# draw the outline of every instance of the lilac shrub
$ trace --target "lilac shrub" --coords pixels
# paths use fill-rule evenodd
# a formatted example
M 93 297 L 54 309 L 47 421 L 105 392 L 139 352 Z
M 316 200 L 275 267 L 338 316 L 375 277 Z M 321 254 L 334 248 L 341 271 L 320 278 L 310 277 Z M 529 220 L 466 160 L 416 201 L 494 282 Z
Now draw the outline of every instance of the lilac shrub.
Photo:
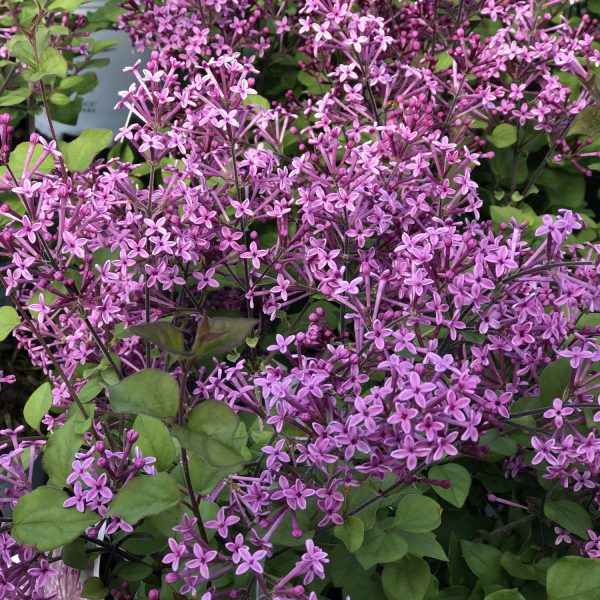
M 83 598 L 340 598 L 540 598 L 567 589 L 573 596 L 598 580 L 599 535 L 594 525 L 598 507 L 599 263 L 596 226 L 582 200 L 562 193 L 561 180 L 573 186 L 594 169 L 598 22 L 587 14 L 569 21 L 563 3 L 439 2 L 346 4 L 311 0 L 297 6 L 268 2 L 130 2 L 121 21 L 138 47 L 152 46 L 150 62 L 131 66 L 132 86 L 121 93 L 117 107 L 130 115 L 108 157 L 97 157 L 108 143 L 105 132 L 93 129 L 69 143 L 32 133 L 27 144 L 15 147 L 9 116 L 0 116 L 0 188 L 19 202 L 1 205 L 0 279 L 15 307 L 0 315 L 1 331 L 13 334 L 48 379 L 28 400 L 23 417 L 34 435 L 3 431 L 12 449 L 0 456 L 0 477 L 11 485 L 3 502 L 14 510 L 3 518 L 0 598 L 57 598 L 57 580 L 83 572 Z M 275 100 L 266 74 L 293 65 L 296 82 Z M 39 454 L 48 483 L 34 488 L 30 476 Z

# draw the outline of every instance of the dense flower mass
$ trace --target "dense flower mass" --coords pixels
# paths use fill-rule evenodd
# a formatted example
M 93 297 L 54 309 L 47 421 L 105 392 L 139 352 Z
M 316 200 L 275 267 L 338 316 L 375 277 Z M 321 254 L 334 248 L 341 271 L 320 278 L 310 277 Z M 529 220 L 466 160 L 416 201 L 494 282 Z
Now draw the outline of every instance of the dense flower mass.
M 379 506 L 392 516 L 386 500 L 398 493 L 453 489 L 452 470 L 437 478 L 433 466 L 466 457 L 484 462 L 501 455 L 508 478 L 554 482 L 551 488 L 588 495 L 596 510 L 599 502 L 600 264 L 595 228 L 582 199 L 570 206 L 556 182 L 562 168 L 571 182 L 590 173 L 599 153 L 585 120 L 596 105 L 595 73 L 600 65 L 598 21 L 587 14 L 570 20 L 562 2 L 463 1 L 357 2 L 310 0 L 300 4 L 237 1 L 127 0 L 121 23 L 137 47 L 152 49 L 150 62 L 131 66 L 132 83 L 115 106 L 130 114 L 109 157 L 76 162 L 73 147 L 32 133 L 27 144 L 15 147 L 9 114 L 0 116 L 0 188 L 19 201 L 1 205 L 0 280 L 18 310 L 17 340 L 52 383 L 32 404 L 28 425 L 50 435 L 20 440 L 20 430 L 0 432 L 10 445 L 0 456 L 0 480 L 10 485 L 0 503 L 15 510 L 0 529 L 0 598 L 57 598 L 56 579 L 75 563 L 28 534 L 25 515 L 39 496 L 55 513 L 82 525 L 63 539 L 65 548 L 80 542 L 88 577 L 115 598 L 164 597 L 310 599 L 327 596 L 320 583 L 340 558 L 329 550 L 337 537 L 365 570 L 396 561 L 366 546 L 368 535 L 387 536 L 387 525 L 374 525 L 364 514 Z M 587 557 L 600 557 L 600 538 L 592 526 L 570 530 L 547 510 L 558 539 Z M 276 68 L 285 79 L 291 64 L 298 82 L 271 99 L 267 75 Z M 41 451 L 49 485 L 32 490 L 33 465 Z M 350 528 L 360 528 L 365 540 L 354 551 Z M 490 503 L 521 504 L 490 494 Z M 440 556 L 411 550 L 416 560 Z M 543 215 L 522 207 L 530 199 Z M 96 556 L 106 549 L 108 564 Z

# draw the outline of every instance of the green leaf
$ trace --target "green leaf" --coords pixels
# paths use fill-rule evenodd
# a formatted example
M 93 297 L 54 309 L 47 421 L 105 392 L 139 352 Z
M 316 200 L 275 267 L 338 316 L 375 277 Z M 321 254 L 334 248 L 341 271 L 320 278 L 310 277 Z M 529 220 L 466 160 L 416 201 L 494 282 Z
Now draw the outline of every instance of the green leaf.
M 8 336 L 16 327 L 20 325 L 20 320 L 17 311 L 11 306 L 2 306 L 0 309 L 0 341 L 5 340 Z
M 188 464 L 193 487 L 196 492 L 203 495 L 207 494 L 214 490 L 217 484 L 230 473 L 234 473 L 237 469 L 237 465 L 233 467 L 220 468 L 214 467 L 206 462 L 201 456 L 194 454 L 190 458 Z
M 210 400 L 202 403 L 192 411 L 186 427 L 173 426 L 173 434 L 180 442 L 182 446 L 191 450 L 197 455 L 202 457 L 212 466 L 218 468 L 232 467 L 243 463 L 246 458 L 241 452 L 248 436 L 240 435 L 240 424 L 238 416 L 224 403 L 217 401 Z
M 8 42 L 6 46 L 11 55 L 30 66 L 35 67 L 37 64 L 35 52 L 29 40 L 23 34 L 14 35 Z
M 97 10 L 87 15 L 88 20 L 96 26 L 102 25 L 106 28 L 106 23 L 116 23 L 120 15 L 124 14 L 124 9 L 120 7 L 118 0 L 106 0 Z
M 140 581 L 150 575 L 153 570 L 151 566 L 142 562 L 134 562 L 124 561 L 126 562 L 121 562 L 116 565 L 112 574 L 122 580 L 129 582 Z
M 568 358 L 561 358 L 546 366 L 542 371 L 540 377 L 540 398 L 543 406 L 550 405 L 555 398 L 562 398 L 570 382 L 572 371 Z
M 507 123 L 502 123 L 495 127 L 492 133 L 486 138 L 498 148 L 504 148 L 513 145 L 517 140 L 517 131 L 515 126 Z
M 356 552 L 362 545 L 364 538 L 364 526 L 361 520 L 356 517 L 351 516 L 346 518 L 343 525 L 337 525 L 334 529 L 334 536 L 342 541 L 350 552 Z
M 254 319 L 221 317 L 208 318 L 204 316 L 198 326 L 197 334 L 192 349 L 193 353 L 197 359 L 223 354 L 244 343 L 250 332 L 258 322 Z
M 592 103 L 578 113 L 572 123 L 567 133 L 568 136 L 573 135 L 583 135 L 589 137 L 594 137 L 600 133 L 600 107 L 598 107 L 596 103 Z
M 150 323 L 129 327 L 128 331 L 151 342 L 160 348 L 174 354 L 182 354 L 185 350 L 183 332 L 172 324 L 165 321 L 158 321 Z
M 175 378 L 166 372 L 153 369 L 147 369 L 131 375 L 115 385 L 110 387 L 110 405 L 117 412 L 148 415 L 163 418 L 174 418 L 178 411 L 179 401 L 179 386 Z
M 459 508 L 463 506 L 468 496 L 471 485 L 471 474 L 462 466 L 457 464 L 449 463 L 450 464 L 437 465 L 433 466 L 429 471 L 428 475 L 429 479 L 450 481 L 450 488 L 445 488 L 434 485 L 432 487 L 433 491 L 444 500 Z
M 25 161 L 30 149 L 30 142 L 22 142 L 15 147 L 11 153 L 9 161 L 9 165 L 13 173 L 18 177 L 22 176 L 24 169 Z M 49 155 L 37 169 L 40 173 L 45 174 L 53 170 L 55 164 L 53 156 Z M 29 162 L 30 167 L 31 166 L 36 163 L 38 159 L 42 154 L 43 150 L 41 144 L 36 144 Z
M 509 223 L 511 218 L 514 218 L 518 224 L 529 223 L 530 225 L 534 223 L 537 217 L 534 211 L 529 205 L 522 203 L 519 208 L 507 206 L 497 206 L 495 205 L 490 208 L 490 213 L 494 224 L 497 225 L 503 222 Z
M 76 125 L 80 113 L 83 105 L 83 98 L 80 96 L 76 96 L 72 101 L 65 105 L 49 104 L 51 118 L 55 121 L 69 125 Z M 59 150 L 63 153 L 68 143 L 59 141 Z
M 64 161 L 71 172 L 76 172 L 85 170 L 99 153 L 111 143 L 113 136 L 112 130 L 104 129 L 89 129 L 82 132 L 78 138 L 67 144 L 62 147 Z
M 84 598 L 87 600 L 104 600 L 109 593 L 109 589 L 104 586 L 100 578 L 96 577 L 89 577 L 85 582 L 83 586 L 81 594 L 83 599 Z
M 443 561 L 449 561 L 448 557 L 442 546 L 436 539 L 435 535 L 432 533 L 413 533 L 402 531 L 399 532 L 408 544 L 408 552 L 413 555 L 420 557 L 428 557 Z
M 46 552 L 62 546 L 73 540 L 87 528 L 97 522 L 99 516 L 86 509 L 82 514 L 74 507 L 64 508 L 63 503 L 69 498 L 63 491 L 46 486 L 42 486 L 19 499 L 14 510 L 11 534 L 16 541 L 22 544 L 35 547 L 39 552 Z
M 600 598 L 600 560 L 569 556 L 560 559 L 551 566 L 547 575 L 547 586 L 548 600 L 589 600 Z
M 367 507 L 359 510 L 356 515 L 363 523 L 365 530 L 368 530 L 375 526 L 377 519 L 377 511 L 381 502 L 375 499 L 378 493 L 379 489 L 376 485 L 366 485 L 350 488 L 345 497 L 345 507 L 346 511 L 353 511 L 368 502 Z
M 306 540 L 314 536 L 314 529 L 311 529 L 311 522 L 309 516 L 308 511 L 302 511 L 298 510 L 294 518 L 295 524 L 293 524 L 291 511 L 287 511 L 281 523 L 270 538 L 270 542 L 276 546 L 295 547 L 303 547 Z M 292 529 L 296 527 L 303 532 L 299 538 L 292 535 Z
M 382 576 L 382 584 L 387 597 L 393 600 L 423 600 L 428 587 L 431 575 L 429 566 L 427 562 L 420 558 L 412 556 L 405 556 L 398 564 L 388 565 L 383 569 Z
M 170 467 L 175 459 L 176 449 L 168 429 L 161 421 L 153 417 L 142 415 L 138 415 L 133 424 L 133 429 L 139 433 L 139 438 L 133 445 L 138 446 L 144 457 L 148 457 L 152 456 L 156 458 L 155 466 L 160 471 L 164 470 Z
M 93 55 L 109 50 L 121 44 L 121 40 L 117 39 L 104 39 L 102 40 L 94 40 L 91 47 L 91 51 Z
M 65 89 L 69 90 L 69 93 L 75 92 L 79 94 L 85 94 L 94 89 L 98 84 L 98 78 L 96 72 L 91 71 L 75 76 L 68 77 L 60 81 L 59 89 Z
M 38 25 L 37 30 L 35 34 L 35 40 L 36 48 L 38 55 L 43 54 L 50 42 L 50 30 L 46 27 L 42 25 Z
M 439 504 L 429 497 L 416 494 L 410 494 L 403 497 L 398 504 L 394 520 L 394 524 L 402 530 L 415 533 L 429 532 L 437 528 L 441 523 L 441 517 L 442 509 Z
M 55 0 L 49 4 L 48 9 L 50 11 L 62 10 L 71 12 L 78 8 L 85 0 Z
M 74 87 L 79 85 L 84 82 L 84 77 L 79 75 L 75 76 L 69 76 L 61 80 L 60 85 L 59 83 L 58 89 L 63 90 L 69 90 Z
M 51 94 L 49 98 L 50 103 L 60 106 L 64 106 L 70 104 L 71 100 L 68 96 L 64 94 L 59 92 L 54 92 L 56 93 Z
M 536 185 L 543 188 L 547 196 L 550 207 L 566 207 L 572 209 L 584 208 L 585 204 L 585 192 L 586 186 L 585 177 L 582 172 L 570 173 L 564 169 L 552 168 L 552 163 L 538 176 Z
M 549 519 L 568 531 L 577 535 L 582 538 L 587 539 L 588 536 L 587 531 L 593 529 L 593 525 L 591 517 L 587 510 L 575 502 L 567 499 L 561 499 L 555 500 L 549 499 L 544 504 L 544 515 Z
M 446 70 L 452 67 L 454 60 L 448 53 L 447 51 L 443 51 L 445 52 L 440 52 L 437 56 L 435 68 L 434 67 L 434 72 L 438 73 Z
M 245 100 L 243 101 L 243 105 L 257 105 L 267 110 L 270 109 L 270 104 L 269 100 L 262 96 L 257 94 L 253 94 L 247 96 Z
M 49 383 L 45 382 L 34 391 L 25 404 L 23 411 L 24 418 L 27 424 L 31 426 L 34 430 L 40 431 L 40 425 L 43 418 L 50 409 L 52 405 L 52 390 Z
M 78 393 L 78 397 L 82 403 L 88 403 L 98 395 L 104 388 L 102 381 L 98 377 L 94 377 L 84 384 Z
M 485 600 L 525 600 L 524 595 L 520 594 L 517 588 L 509 589 L 496 591 L 491 594 L 485 596 Z
M 297 74 L 297 78 L 300 83 L 307 89 L 309 93 L 314 94 L 321 94 L 321 86 L 315 76 L 312 75 L 305 71 L 299 71 Z
M 470 591 L 468 588 L 461 586 L 454 586 L 440 590 L 440 592 L 437 600 L 467 600 L 470 595 Z
M 382 529 L 378 527 L 374 527 L 365 533 L 363 544 L 355 554 L 358 561 L 365 570 L 366 570 L 377 564 L 394 562 L 405 556 L 408 550 L 408 544 L 402 536 L 395 532 Z
M 82 571 L 86 569 L 88 561 L 87 555 L 85 551 L 85 543 L 82 539 L 78 538 L 63 546 L 61 550 L 61 559 L 64 564 L 74 569 Z
M 41 79 L 52 77 L 66 77 L 68 68 L 67 63 L 63 56 L 55 47 L 47 47 L 41 55 L 37 71 L 31 78 L 32 81 L 37 81 Z
M 3 107 L 15 106 L 23 102 L 31 96 L 32 91 L 28 88 L 21 88 L 11 91 L 10 93 L 6 93 L 0 96 L 0 106 Z
M 492 583 L 497 581 L 500 577 L 502 569 L 501 564 L 501 554 L 500 550 L 488 545 L 476 543 L 465 540 L 460 541 L 463 556 L 472 572 L 479 577 L 485 579 L 487 583 Z
M 537 580 L 537 574 L 536 567 L 531 564 L 527 564 L 522 561 L 520 557 L 510 552 L 503 552 L 501 559 L 501 565 L 511 576 L 518 579 L 531 580 Z
M 129 523 L 134 524 L 146 517 L 158 514 L 176 505 L 180 499 L 180 493 L 176 482 L 172 475 L 163 472 L 154 476 L 142 475 L 134 478 L 121 489 L 114 498 L 109 511 L 108 515 L 118 515 Z
M 80 448 L 83 441 L 83 436 L 75 431 L 77 423 L 75 419 L 67 419 L 63 427 L 54 431 L 48 438 L 48 442 L 45 448 L 42 460 L 42 464 L 45 471 L 48 475 L 50 484 L 60 488 L 65 487 L 67 477 L 72 471 L 72 463 L 75 459 L 75 455 Z

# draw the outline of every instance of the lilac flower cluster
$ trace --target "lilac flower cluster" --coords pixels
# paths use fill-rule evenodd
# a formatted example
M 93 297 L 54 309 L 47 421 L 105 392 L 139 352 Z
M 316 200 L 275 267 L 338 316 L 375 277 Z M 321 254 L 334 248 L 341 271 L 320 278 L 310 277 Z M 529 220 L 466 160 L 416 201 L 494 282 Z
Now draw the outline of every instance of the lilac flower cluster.
M 14 430 L 1 430 L 0 457 L 0 598 L 16 598 L 19 592 L 24 597 L 41 600 L 46 597 L 43 587 L 55 572 L 44 555 L 31 548 L 18 545 L 10 534 L 10 519 L 5 516 L 10 515 L 19 498 L 31 491 L 34 465 L 44 442 L 40 440 L 27 440 L 22 437 L 24 427 L 20 426 Z
M 585 236 L 587 220 L 564 207 L 535 225 L 511 219 L 493 224 L 476 176 L 497 151 L 477 132 L 483 127 L 515 123 L 523 144 L 556 137 L 545 161 L 570 159 L 576 166 L 597 154 L 565 136 L 576 115 L 594 101 L 588 85 L 598 61 L 596 22 L 584 16 L 576 29 L 557 13 L 561 3 L 464 2 L 456 19 L 452 2 L 422 2 L 357 5 L 336 1 L 308 0 L 292 15 L 269 3 L 221 2 L 139 2 L 130 1 L 123 22 L 138 45 L 153 45 L 151 61 L 131 67 L 132 84 L 117 103 L 134 117 L 116 138 L 133 149 L 140 160 L 99 159 L 80 172 L 68 172 L 59 145 L 33 134 L 19 172 L 10 168 L 12 130 L 6 117 L 0 118 L 1 186 L 21 200 L 21 212 L 5 204 L 0 210 L 7 223 L 0 234 L 1 280 L 24 316 L 16 338 L 53 382 L 53 408 L 43 422 L 55 432 L 66 426 L 66 412 L 85 391 L 96 411 L 65 483 L 71 494 L 64 507 L 93 510 L 108 539 L 132 532 L 135 524 L 107 514 L 114 496 L 140 472 L 155 475 L 154 459 L 135 449 L 136 436 L 111 409 L 110 390 L 121 378 L 149 368 L 167 370 L 178 379 L 182 393 L 176 426 L 183 426 L 191 411 L 210 399 L 226 404 L 245 422 L 252 442 L 246 465 L 219 475 L 206 489 L 193 491 L 185 451 L 167 468 L 183 470 L 187 493 L 183 516 L 172 531 L 161 563 L 169 571 L 164 580 L 184 595 L 203 598 L 236 597 L 253 587 L 278 599 L 317 598 L 310 584 L 325 575 L 330 558 L 314 539 L 346 519 L 349 496 L 368 481 L 402 484 L 431 483 L 422 473 L 428 465 L 460 455 L 481 458 L 489 451 L 486 434 L 520 427 L 530 435 L 532 450 L 521 444 L 507 462 L 508 475 L 542 472 L 566 488 L 590 490 L 599 504 L 597 406 L 600 325 L 589 317 L 600 310 L 598 245 Z M 258 321 L 258 331 L 221 359 L 212 356 L 195 368 L 179 365 L 127 328 L 160 320 L 176 324 L 190 341 L 205 311 L 225 309 Z M 262 56 L 290 35 L 300 40 L 302 72 L 321 93 L 288 94 L 289 103 L 269 106 L 257 94 Z M 42 554 L 20 546 L 23 560 L 4 576 L 6 598 L 31 593 L 27 577 L 47 577 L 49 566 Z M 16 488 L 31 491 L 28 475 L 14 466 L 24 451 L 37 452 L 40 445 L 14 441 L 15 449 L 0 465 Z M 544 405 L 544 371 L 569 362 L 568 383 Z M 489 19 L 494 31 L 485 39 L 465 25 L 476 12 Z M 271 570 L 278 545 L 296 549 L 285 573 Z M 593 531 L 581 546 L 587 556 L 598 556 L 598 539 Z M 209 519 L 200 520 L 198 504 L 215 508 Z M 5 546 L 15 545 L 8 528 L 2 533 Z M 585 83 L 576 94 L 564 81 Z M 262 23 L 275 18 L 275 33 Z
M 114 495 L 113 488 L 123 486 L 141 471 L 150 475 L 156 475 L 156 469 L 152 466 L 157 460 L 153 457 L 143 457 L 139 448 L 133 446 L 139 435 L 136 431 L 131 430 L 125 433 L 125 443 L 122 451 L 109 450 L 101 439 L 90 445 L 90 449 L 86 452 L 76 454 L 77 458 L 72 462 L 72 471 L 66 479 L 66 483 L 73 486 L 73 495 L 63 503 L 65 507 L 75 506 L 80 513 L 88 508 L 96 512 L 102 517 L 106 516 L 108 506 Z M 109 535 L 119 530 L 127 532 L 133 531 L 132 526 L 117 516 L 113 516 L 108 519 L 106 531 Z

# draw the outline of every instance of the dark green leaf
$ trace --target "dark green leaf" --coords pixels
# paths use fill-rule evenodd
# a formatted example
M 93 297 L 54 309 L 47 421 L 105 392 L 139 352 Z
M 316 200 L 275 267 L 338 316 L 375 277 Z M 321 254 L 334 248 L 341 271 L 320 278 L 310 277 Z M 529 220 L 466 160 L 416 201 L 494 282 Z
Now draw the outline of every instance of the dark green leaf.
M 548 600 L 590 600 L 600 598 L 600 561 L 576 556 L 568 556 L 560 559 L 549 568 L 547 576 L 547 584 Z
M 433 491 L 440 497 L 456 507 L 461 508 L 464 504 L 469 494 L 471 483 L 471 474 L 462 466 L 457 464 L 449 463 L 450 464 L 437 465 L 433 466 L 429 471 L 428 477 L 435 480 L 450 481 L 450 488 L 445 488 L 434 485 L 432 487 Z
M 374 527 L 365 533 L 363 544 L 355 554 L 358 561 L 365 570 L 377 564 L 395 562 L 404 556 L 408 550 L 408 544 L 401 535 L 392 531 L 381 529 L 378 527 Z
M 361 520 L 356 517 L 351 516 L 346 518 L 343 525 L 339 525 L 334 528 L 334 536 L 342 541 L 350 552 L 356 552 L 362 545 L 364 538 L 364 526 Z
M 428 563 L 420 558 L 412 556 L 406 556 L 397 564 L 385 566 L 382 573 L 382 584 L 387 597 L 393 600 L 423 600 L 428 587 L 431 575 Z
M 110 399 L 111 407 L 117 412 L 136 414 L 143 414 L 163 418 L 173 418 L 177 414 L 179 403 L 179 386 L 175 378 L 166 372 L 153 369 L 147 369 L 134 374 L 126 378 L 122 381 L 110 387 Z
M 155 322 L 133 326 L 129 328 L 130 332 L 145 339 L 150 341 L 160 348 L 174 354 L 181 354 L 185 351 L 183 332 L 171 324 L 165 321 L 157 321 Z
M 543 406 L 550 405 L 555 398 L 562 398 L 565 391 L 569 384 L 572 372 L 572 367 L 570 366 L 568 358 L 561 358 L 546 366 L 542 371 L 540 377 L 540 398 Z
M 437 600 L 467 600 L 470 594 L 470 590 L 468 588 L 461 586 L 453 586 L 442 590 L 441 589 Z
M 194 490 L 200 494 L 207 494 L 211 492 L 221 480 L 229 474 L 236 471 L 236 466 L 232 467 L 220 468 L 214 467 L 208 463 L 205 459 L 195 454 L 190 457 L 188 464 Z
M 139 437 L 134 445 L 140 448 L 143 456 L 148 457 L 152 456 L 156 458 L 156 462 L 154 466 L 160 471 L 164 470 L 170 467 L 174 460 L 176 452 L 174 444 L 168 429 L 161 421 L 153 417 L 142 415 L 136 417 L 132 428 L 139 433 Z
M 136 477 L 126 484 L 117 494 L 113 500 L 108 514 L 120 516 L 129 523 L 134 524 L 146 517 L 158 514 L 176 505 L 180 499 L 180 493 L 176 482 L 172 475 L 163 472 L 153 476 L 143 475 Z
M 55 430 L 49 437 L 43 454 L 42 463 L 44 470 L 48 474 L 50 483 L 60 488 L 66 486 L 66 479 L 72 471 L 72 463 L 75 459 L 75 455 L 79 450 L 83 441 L 83 435 L 75 431 L 77 423 L 75 419 L 67 419 L 63 427 Z
M 183 447 L 190 449 L 197 455 L 202 457 L 212 466 L 218 468 L 232 467 L 244 462 L 245 458 L 242 452 L 247 436 L 240 434 L 240 424 L 238 416 L 225 403 L 210 400 L 202 403 L 191 412 L 187 427 L 173 426 L 173 435 L 179 440 Z
M 564 498 L 555 500 L 551 499 L 544 502 L 544 513 L 546 517 L 568 531 L 575 534 L 584 539 L 588 539 L 587 531 L 593 529 L 593 525 L 591 517 L 587 510 L 580 505 L 573 501 Z
M 314 94 L 321 94 L 321 87 L 318 81 L 314 76 L 310 74 L 305 71 L 299 71 L 297 74 L 297 78 L 300 83 L 307 89 L 309 93 Z
M 576 116 L 568 131 L 567 135 L 583 135 L 587 137 L 595 137 L 600 131 L 600 107 L 595 103 L 591 103 L 580 112 Z
M 515 589 L 509 589 L 496 591 L 491 594 L 485 596 L 485 600 L 525 600 L 524 596 L 519 593 L 518 589 L 514 588 Z
M 448 558 L 443 548 L 433 533 L 412 533 L 401 530 L 399 532 L 408 544 L 408 552 L 413 555 L 420 557 L 428 557 L 443 561 L 448 561 Z
M 88 600 L 104 600 L 109 592 L 108 588 L 104 587 L 102 581 L 97 577 L 91 577 L 85 580 L 81 594 L 83 598 L 85 598 Z
M 492 133 L 488 137 L 487 139 L 498 148 L 504 148 L 513 145 L 517 140 L 517 131 L 514 125 L 506 123 L 502 123 L 495 127 Z
M 536 567 L 533 565 L 524 563 L 520 557 L 510 552 L 503 552 L 501 559 L 501 565 L 511 576 L 518 579 L 531 580 L 536 580 L 537 577 L 536 572 Z
M 139 581 L 149 576 L 153 570 L 150 565 L 140 562 L 120 562 L 114 567 L 113 574 L 120 579 L 130 582 Z
M 64 564 L 74 569 L 81 571 L 85 570 L 88 562 L 87 557 L 88 559 L 85 549 L 85 543 L 82 539 L 78 538 L 73 541 L 63 546 L 61 550 L 61 559 Z
M 80 113 L 82 109 L 83 99 L 81 96 L 76 96 L 72 101 L 65 105 L 61 105 L 49 104 L 50 111 L 50 115 L 53 121 L 57 121 L 69 125 L 76 125 Z M 67 145 L 68 144 L 59 141 L 59 149 L 62 153 Z
M 416 494 L 410 494 L 403 497 L 398 504 L 395 515 L 394 524 L 402 530 L 415 533 L 429 532 L 439 527 L 441 520 L 441 516 L 442 510 L 439 504 L 432 499 L 428 497 Z
M 236 347 L 244 343 L 246 338 L 258 322 L 254 319 L 220 317 L 208 318 L 204 316 L 198 327 L 196 338 L 193 345 L 192 352 L 198 359 L 208 357 L 212 357 L 227 352 Z
M 34 547 L 41 552 L 46 552 L 62 546 L 74 539 L 88 527 L 98 521 L 98 515 L 88 510 L 82 513 L 77 511 L 76 507 L 64 508 L 63 503 L 69 498 L 63 491 L 46 486 L 42 486 L 19 499 L 14 511 L 11 534 L 18 543 Z
M 461 540 L 462 553 L 464 558 L 472 572 L 479 577 L 485 579 L 487 583 L 496 582 L 500 577 L 502 568 L 501 565 L 501 551 L 489 545 L 475 543 L 465 540 Z

